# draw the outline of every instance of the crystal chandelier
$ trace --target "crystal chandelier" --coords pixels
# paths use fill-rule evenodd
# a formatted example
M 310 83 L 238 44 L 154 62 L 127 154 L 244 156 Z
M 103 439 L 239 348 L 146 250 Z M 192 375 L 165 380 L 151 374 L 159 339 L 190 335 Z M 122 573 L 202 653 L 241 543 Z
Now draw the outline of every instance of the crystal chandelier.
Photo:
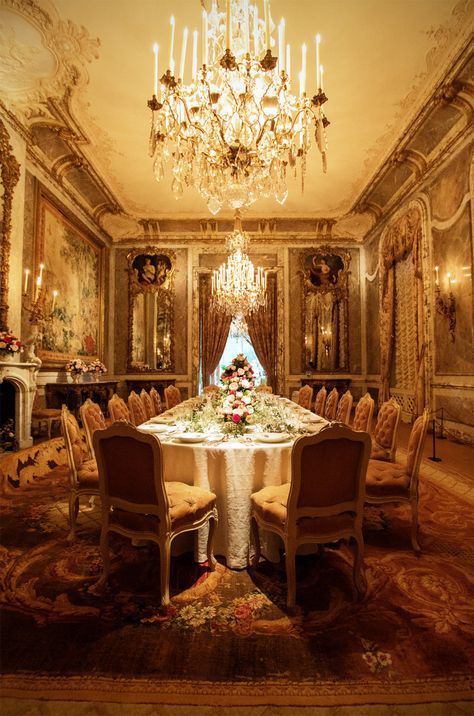
M 247 253 L 249 241 L 249 237 L 243 232 L 240 217 L 236 215 L 234 230 L 226 239 L 226 243 L 229 253 L 226 263 L 222 264 L 219 269 L 214 271 L 212 277 L 212 293 L 215 304 L 222 311 L 233 316 L 244 316 L 252 312 L 265 304 L 266 282 L 266 273 L 261 267 L 255 268 Z
M 303 190 L 307 156 L 313 133 L 326 171 L 326 127 L 329 123 L 323 112 L 323 105 L 327 100 L 323 88 L 323 68 L 319 60 L 320 35 L 315 36 L 316 92 L 313 97 L 306 95 L 307 45 L 302 45 L 298 95 L 290 92 L 291 48 L 285 41 L 285 20 L 278 25 L 278 48 L 272 34 L 275 30 L 271 17 L 269 0 L 264 0 L 264 20 L 259 17 L 258 5 L 245 0 L 226 0 L 226 12 L 220 12 L 218 0 L 212 0 L 210 12 L 202 11 L 201 65 L 198 70 L 198 31 L 193 31 L 191 82 L 184 82 L 189 29 L 184 27 L 179 72 L 175 68 L 175 17 L 170 18 L 171 38 L 169 67 L 159 80 L 158 60 L 159 46 L 154 44 L 154 95 L 148 102 L 152 115 L 149 151 L 154 161 L 154 173 L 157 181 L 162 181 L 167 161 L 171 161 L 173 174 L 172 191 L 180 199 L 186 187 L 194 187 L 205 200 L 210 213 L 215 214 L 226 204 L 233 209 L 249 207 L 259 198 L 273 197 L 283 205 L 288 193 L 286 178 L 288 173 L 300 174 Z

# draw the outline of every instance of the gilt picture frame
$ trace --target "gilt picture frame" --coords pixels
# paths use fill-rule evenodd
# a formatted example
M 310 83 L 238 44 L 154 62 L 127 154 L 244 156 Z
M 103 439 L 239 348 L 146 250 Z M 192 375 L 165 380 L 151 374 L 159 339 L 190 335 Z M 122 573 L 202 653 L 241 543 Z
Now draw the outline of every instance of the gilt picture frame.
M 35 241 L 35 264 L 33 275 L 38 277 L 42 263 L 42 304 L 46 320 L 41 325 L 42 336 L 41 345 L 37 352 L 45 366 L 59 367 L 74 357 L 80 357 L 87 362 L 101 356 L 103 349 L 103 299 L 104 249 L 72 216 L 68 215 L 48 196 L 39 191 Z M 53 291 L 57 291 L 57 295 L 53 297 Z

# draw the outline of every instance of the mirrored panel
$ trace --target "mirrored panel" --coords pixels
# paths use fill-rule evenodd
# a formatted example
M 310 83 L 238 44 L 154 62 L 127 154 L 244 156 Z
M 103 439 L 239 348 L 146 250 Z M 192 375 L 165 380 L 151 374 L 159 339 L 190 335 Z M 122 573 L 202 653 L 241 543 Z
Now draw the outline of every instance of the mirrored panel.
M 301 255 L 302 305 L 303 366 L 301 371 L 322 372 L 330 372 L 348 370 L 349 365 L 348 354 L 348 269 L 351 256 L 343 250 L 327 246 L 306 251 Z
M 148 248 L 133 252 L 128 255 L 129 271 L 129 332 L 130 340 L 128 356 L 128 371 L 154 372 L 159 371 L 174 372 L 174 292 L 173 283 L 176 258 L 174 252 Z

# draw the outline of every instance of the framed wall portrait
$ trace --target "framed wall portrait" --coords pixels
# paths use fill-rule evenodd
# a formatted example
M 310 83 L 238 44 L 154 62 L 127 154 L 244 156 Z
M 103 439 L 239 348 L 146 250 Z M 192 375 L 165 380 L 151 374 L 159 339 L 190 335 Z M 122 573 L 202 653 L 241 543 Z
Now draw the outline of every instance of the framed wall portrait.
M 103 247 L 99 246 L 86 231 L 69 218 L 47 197 L 40 193 L 38 200 L 38 215 L 35 245 L 35 273 L 37 277 L 42 263 L 42 301 L 47 318 L 42 328 L 42 344 L 38 354 L 46 365 L 58 366 L 73 357 L 98 358 L 102 352 L 103 290 Z
M 302 255 L 302 269 L 307 289 L 319 291 L 328 291 L 340 289 L 345 285 L 350 258 L 349 254 L 342 250 L 333 249 L 329 247 L 321 247 L 320 249 L 307 251 Z
M 140 290 L 145 290 L 148 286 L 157 288 L 168 289 L 173 271 L 173 264 L 171 256 L 167 253 L 161 253 L 152 252 L 148 253 L 140 253 L 134 256 L 131 260 L 131 282 L 135 289 Z

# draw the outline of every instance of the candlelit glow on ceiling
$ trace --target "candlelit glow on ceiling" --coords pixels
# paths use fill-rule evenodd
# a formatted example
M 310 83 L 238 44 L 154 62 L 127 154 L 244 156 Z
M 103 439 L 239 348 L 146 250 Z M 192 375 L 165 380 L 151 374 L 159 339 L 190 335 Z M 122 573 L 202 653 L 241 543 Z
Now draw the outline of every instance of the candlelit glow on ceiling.
M 157 181 L 162 181 L 167 163 L 172 165 L 172 192 L 179 199 L 187 187 L 195 187 L 204 198 L 211 213 L 216 215 L 223 206 L 238 209 L 251 206 L 257 199 L 271 197 L 283 204 L 288 196 L 287 173 L 298 173 L 303 190 L 307 158 L 314 134 L 325 172 L 327 149 L 326 128 L 329 123 L 322 108 L 326 100 L 323 85 L 324 68 L 320 63 L 320 34 L 314 35 L 314 56 L 317 90 L 312 97 L 306 92 L 307 44 L 302 44 L 298 94 L 292 94 L 290 86 L 292 49 L 285 41 L 285 19 L 281 19 L 276 29 L 272 19 L 269 0 L 264 0 L 263 19 L 257 5 L 245 0 L 226 0 L 226 12 L 221 12 L 217 1 L 213 0 L 209 14 L 203 9 L 200 42 L 198 30 L 192 30 L 191 83 L 185 84 L 189 29 L 183 28 L 179 69 L 176 73 L 175 48 L 176 21 L 173 15 L 170 20 L 171 41 L 168 68 L 160 78 L 159 45 L 154 44 L 154 94 L 148 105 L 153 112 L 149 148 Z M 198 68 L 198 44 L 201 64 Z

